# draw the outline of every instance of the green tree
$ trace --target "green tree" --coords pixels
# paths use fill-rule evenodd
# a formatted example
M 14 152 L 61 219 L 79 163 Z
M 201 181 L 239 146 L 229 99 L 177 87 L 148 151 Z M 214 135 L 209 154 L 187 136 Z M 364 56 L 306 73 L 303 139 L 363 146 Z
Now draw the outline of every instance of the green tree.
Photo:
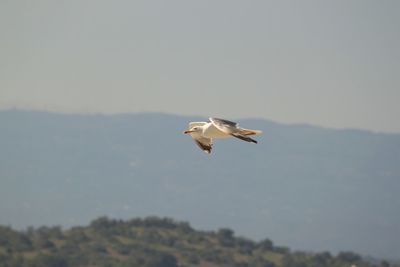
M 258 247 L 262 249 L 263 250 L 264 250 L 268 251 L 273 250 L 274 246 L 273 247 L 273 242 L 269 239 L 267 238 L 263 240 L 258 243 Z
M 217 238 L 219 242 L 222 246 L 232 247 L 234 244 L 234 231 L 230 229 L 226 228 L 221 228 L 217 233 Z

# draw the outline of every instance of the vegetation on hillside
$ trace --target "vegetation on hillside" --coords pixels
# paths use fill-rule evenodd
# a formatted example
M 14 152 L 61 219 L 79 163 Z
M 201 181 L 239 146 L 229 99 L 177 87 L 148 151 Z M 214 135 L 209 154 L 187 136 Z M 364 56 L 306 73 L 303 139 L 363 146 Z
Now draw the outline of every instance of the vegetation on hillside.
M 235 236 L 233 231 L 227 228 L 209 232 L 194 230 L 187 222 L 179 222 L 166 218 L 149 217 L 144 219 L 134 219 L 126 221 L 110 219 L 106 217 L 101 217 L 91 222 L 89 226 L 72 228 L 64 231 L 59 227 L 51 227 L 29 228 L 25 231 L 17 231 L 5 226 L 0 226 L 0 267 L 66 267 L 71 266 L 82 267 L 87 266 L 128 267 L 174 267 L 181 266 L 212 267 L 226 266 L 235 267 L 309 267 L 380 266 L 385 267 L 390 266 L 386 261 L 378 264 L 369 263 L 353 252 L 343 252 L 333 255 L 328 252 L 315 253 L 305 252 L 291 252 L 288 248 L 275 246 L 271 240 L 267 239 L 257 242 L 244 238 Z

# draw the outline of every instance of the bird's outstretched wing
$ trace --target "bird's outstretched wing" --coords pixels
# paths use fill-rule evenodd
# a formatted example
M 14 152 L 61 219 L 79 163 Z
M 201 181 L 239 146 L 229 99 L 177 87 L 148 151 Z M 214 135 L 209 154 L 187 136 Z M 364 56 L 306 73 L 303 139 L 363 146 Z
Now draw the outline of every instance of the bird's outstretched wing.
M 227 134 L 229 134 L 236 133 L 238 130 L 238 123 L 223 119 L 217 118 L 209 118 L 210 122 L 219 130 Z
M 260 132 L 262 131 L 240 128 L 238 124 L 238 123 L 233 122 L 228 120 L 216 118 L 209 118 L 209 119 L 214 126 L 219 130 L 225 133 L 242 140 L 248 142 L 257 143 L 257 141 L 247 136 L 250 135 L 254 135 L 262 133 Z
M 193 139 L 200 148 L 205 152 L 209 154 L 210 153 L 211 153 L 213 142 L 212 144 L 212 139 L 203 137 L 199 137 L 201 138 L 193 138 Z

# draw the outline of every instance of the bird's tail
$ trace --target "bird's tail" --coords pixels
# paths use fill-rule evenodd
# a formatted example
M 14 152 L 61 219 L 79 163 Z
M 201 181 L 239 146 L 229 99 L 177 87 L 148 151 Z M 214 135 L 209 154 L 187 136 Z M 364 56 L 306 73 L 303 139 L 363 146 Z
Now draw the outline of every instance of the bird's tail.
M 245 136 L 252 135 L 258 135 L 262 133 L 262 131 L 261 130 L 257 130 L 247 129 L 242 128 L 240 131 L 240 134 Z

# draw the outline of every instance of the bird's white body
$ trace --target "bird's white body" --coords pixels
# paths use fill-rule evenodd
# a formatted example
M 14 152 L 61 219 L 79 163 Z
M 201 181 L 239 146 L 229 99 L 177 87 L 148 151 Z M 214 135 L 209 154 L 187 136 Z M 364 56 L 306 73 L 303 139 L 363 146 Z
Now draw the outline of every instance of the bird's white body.
M 213 123 L 209 122 L 203 126 L 203 136 L 209 138 L 225 138 L 230 137 L 230 135 L 220 130 L 216 127 L 215 127 Z
M 207 153 L 210 153 L 212 148 L 213 143 L 213 139 L 218 139 L 232 137 L 232 136 L 248 142 L 258 143 L 257 141 L 247 136 L 252 135 L 257 135 L 262 133 L 258 130 L 253 130 L 241 128 L 237 123 L 230 121 L 222 119 L 214 118 L 210 118 L 210 122 L 190 122 L 189 125 L 188 130 L 184 131 L 185 134 L 190 134 L 200 148 Z
M 189 124 L 189 129 L 195 126 L 200 126 L 201 128 L 201 132 L 195 132 L 191 133 L 192 138 L 193 137 L 202 137 L 214 139 L 215 138 L 226 138 L 230 137 L 230 135 L 220 130 L 216 127 L 215 127 L 213 123 L 209 122 L 193 122 Z

